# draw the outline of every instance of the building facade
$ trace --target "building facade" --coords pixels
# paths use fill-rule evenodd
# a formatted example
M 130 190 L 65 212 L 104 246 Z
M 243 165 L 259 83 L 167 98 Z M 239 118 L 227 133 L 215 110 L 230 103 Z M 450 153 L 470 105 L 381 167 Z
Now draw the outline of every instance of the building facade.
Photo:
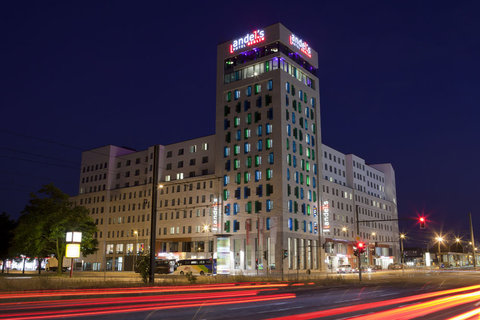
M 365 263 L 385 266 L 398 256 L 398 227 L 394 171 L 390 164 L 368 165 L 360 157 L 341 153 L 321 143 L 318 66 L 317 53 L 303 40 L 280 24 L 275 24 L 218 45 L 217 50 L 216 130 L 214 135 L 168 145 L 160 145 L 157 157 L 153 155 L 153 146 L 141 152 L 109 145 L 82 153 L 79 195 L 74 198 L 76 203 L 88 207 L 99 229 L 97 236 L 101 247 L 97 254 L 85 259 L 85 269 L 132 270 L 137 254 L 149 248 L 152 185 L 158 193 L 156 243 L 156 255 L 179 259 L 216 257 L 226 273 L 243 274 L 263 272 L 284 273 L 301 271 L 332 270 L 343 264 L 354 264 L 352 248 L 356 240 L 368 242 L 369 248 Z M 154 158 L 158 159 L 159 181 L 153 181 L 152 169 Z

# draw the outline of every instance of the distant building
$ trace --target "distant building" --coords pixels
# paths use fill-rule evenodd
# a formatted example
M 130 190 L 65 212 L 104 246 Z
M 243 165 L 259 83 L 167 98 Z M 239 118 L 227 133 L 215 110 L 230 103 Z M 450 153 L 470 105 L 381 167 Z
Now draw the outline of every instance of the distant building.
M 74 198 L 76 203 L 88 207 L 98 227 L 99 253 L 85 259 L 85 269 L 132 270 L 136 252 L 146 250 L 149 244 L 152 182 L 156 184 L 158 192 L 156 253 L 161 256 L 181 258 L 203 258 L 218 257 L 227 273 L 281 272 L 285 273 L 312 270 L 334 270 L 341 264 L 356 264 L 352 248 L 357 239 L 365 241 L 369 247 L 364 263 L 386 266 L 399 258 L 399 241 L 394 170 L 390 164 L 365 165 L 365 160 L 354 155 L 342 153 L 322 144 L 320 128 L 319 82 L 316 72 L 318 65 L 317 53 L 304 41 L 280 24 L 273 24 L 217 46 L 217 81 L 216 134 L 160 147 L 159 156 L 159 181 L 152 181 L 153 147 L 141 152 L 111 145 L 83 152 L 79 194 Z M 371 222 L 367 220 L 388 220 Z

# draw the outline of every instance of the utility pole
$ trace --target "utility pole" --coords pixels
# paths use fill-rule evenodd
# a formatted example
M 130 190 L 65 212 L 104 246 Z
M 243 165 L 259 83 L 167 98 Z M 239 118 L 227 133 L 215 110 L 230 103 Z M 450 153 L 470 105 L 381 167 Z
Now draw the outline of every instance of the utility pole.
M 155 262 L 156 252 L 155 248 L 156 242 L 156 231 L 157 209 L 157 201 L 158 193 L 157 195 L 158 175 L 158 162 L 159 146 L 155 144 L 153 152 L 153 166 L 152 189 L 152 199 L 151 214 L 150 243 L 150 259 L 149 282 L 154 285 L 155 266 Z
M 359 213 L 358 206 L 356 206 L 356 225 L 357 243 L 360 239 L 359 238 Z M 361 260 L 361 254 L 359 249 L 357 247 L 358 253 L 358 257 L 357 255 L 358 261 L 359 277 L 359 281 L 362 281 L 362 277 Z
M 474 270 L 476 269 L 476 265 L 475 248 L 474 234 L 473 229 L 472 218 L 471 211 L 469 214 L 470 230 L 471 236 L 472 248 L 473 264 Z

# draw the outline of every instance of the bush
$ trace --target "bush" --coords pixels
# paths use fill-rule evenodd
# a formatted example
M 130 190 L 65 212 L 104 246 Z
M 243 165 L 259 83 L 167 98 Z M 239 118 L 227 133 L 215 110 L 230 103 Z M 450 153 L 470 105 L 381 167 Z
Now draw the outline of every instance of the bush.
M 144 252 L 141 256 L 139 256 L 135 267 L 135 271 L 138 271 L 140 274 L 144 283 L 146 284 L 147 283 L 149 279 L 150 265 L 150 256 L 148 252 Z

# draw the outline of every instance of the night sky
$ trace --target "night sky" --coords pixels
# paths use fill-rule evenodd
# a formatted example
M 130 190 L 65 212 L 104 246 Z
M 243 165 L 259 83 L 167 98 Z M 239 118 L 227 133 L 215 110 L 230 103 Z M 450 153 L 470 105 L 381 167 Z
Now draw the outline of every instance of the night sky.
M 429 238 L 434 230 L 466 235 L 468 211 L 472 212 L 476 229 L 480 232 L 479 170 L 480 146 L 479 113 L 480 91 L 480 1 L 279 1 L 203 2 L 193 6 L 181 1 L 109 1 L 48 2 L 44 1 L 4 1 L 0 6 L 0 103 L 1 112 L 0 143 L 0 209 L 18 218 L 31 193 L 50 181 L 72 196 L 78 192 L 81 151 L 108 144 L 126 146 L 140 150 L 154 144 L 167 144 L 214 133 L 215 109 L 216 44 L 280 21 L 319 52 L 319 70 L 323 143 L 345 153 L 354 153 L 370 163 L 391 162 L 396 172 L 398 205 L 400 217 L 414 217 L 422 211 L 428 216 L 427 230 L 420 232 L 413 222 L 403 222 L 400 229 L 408 232 L 411 239 Z

